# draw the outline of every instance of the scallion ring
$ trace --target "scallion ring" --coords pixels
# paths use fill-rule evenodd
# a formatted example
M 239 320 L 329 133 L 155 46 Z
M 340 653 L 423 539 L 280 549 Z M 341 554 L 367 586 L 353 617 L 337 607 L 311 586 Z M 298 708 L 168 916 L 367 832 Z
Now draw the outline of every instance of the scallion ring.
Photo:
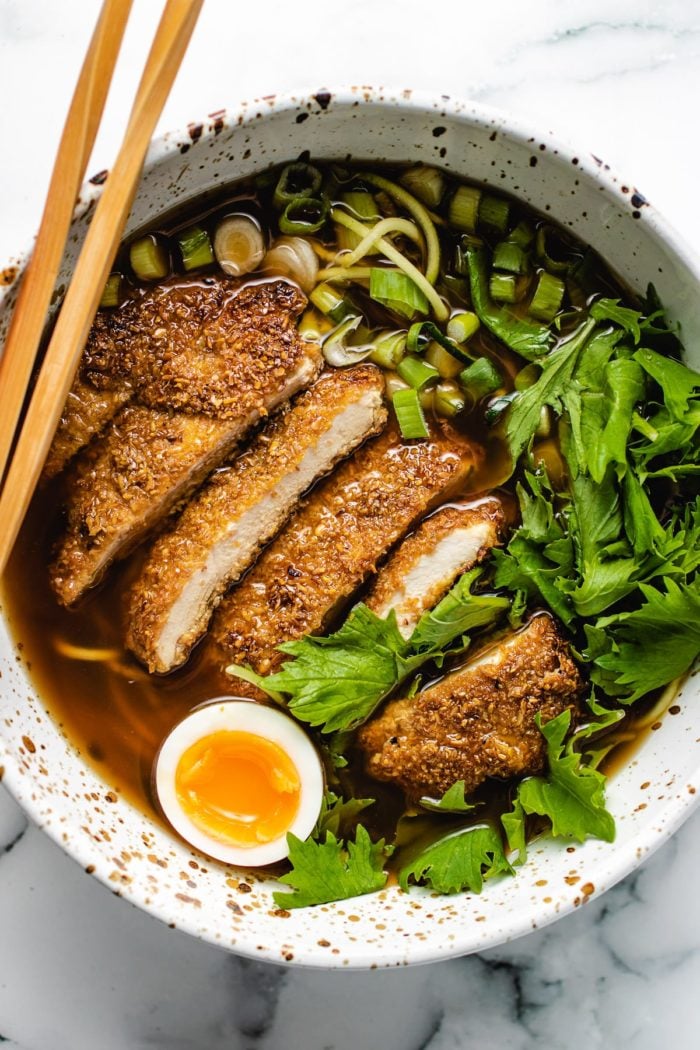
M 303 197 L 290 201 L 285 207 L 278 221 L 280 232 L 285 235 L 301 235 L 315 233 L 322 228 L 328 218 L 329 206 L 327 198 Z

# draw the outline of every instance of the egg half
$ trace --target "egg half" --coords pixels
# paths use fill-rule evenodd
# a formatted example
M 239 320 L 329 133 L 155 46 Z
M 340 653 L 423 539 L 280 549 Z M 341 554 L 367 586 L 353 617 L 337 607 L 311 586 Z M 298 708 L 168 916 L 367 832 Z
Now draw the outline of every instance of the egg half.
M 318 753 L 301 727 L 282 711 L 247 700 L 222 698 L 198 709 L 181 721 L 165 739 L 154 763 L 154 788 L 164 815 L 180 836 L 197 849 L 216 859 L 239 866 L 262 866 L 284 859 L 288 853 L 286 837 L 289 832 L 304 840 L 312 831 L 321 809 L 324 787 L 323 771 Z

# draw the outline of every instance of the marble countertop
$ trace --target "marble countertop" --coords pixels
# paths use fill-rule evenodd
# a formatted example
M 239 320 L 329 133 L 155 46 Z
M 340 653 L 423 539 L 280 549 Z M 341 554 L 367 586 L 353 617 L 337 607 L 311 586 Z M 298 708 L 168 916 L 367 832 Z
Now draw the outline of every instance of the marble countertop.
M 656 1049 L 660 1042 L 685 1050 L 698 1046 L 700 963 L 700 901 L 696 889 L 700 852 L 700 811 L 667 846 L 615 889 L 552 927 L 481 955 L 413 970 L 365 974 L 300 971 L 242 960 L 171 930 L 110 894 L 27 822 L 8 794 L 0 789 L 0 1043 L 23 1050 L 401 1050 L 461 1050 L 486 1044 L 501 1050 Z M 264 5 L 208 0 L 160 125 L 165 130 L 248 97 L 293 87 L 351 83 L 382 84 L 466 96 L 506 109 L 590 149 L 629 177 L 691 241 L 700 247 L 700 215 L 695 211 L 700 145 L 696 132 L 700 77 L 700 0 L 502 0 L 498 5 L 450 0 L 359 0 L 329 8 L 270 0 Z M 29 242 L 38 222 L 58 136 L 98 5 L 97 0 L 0 0 L 0 259 Z M 90 170 L 109 167 L 121 133 L 118 115 L 126 110 L 160 6 L 151 0 L 138 0 Z

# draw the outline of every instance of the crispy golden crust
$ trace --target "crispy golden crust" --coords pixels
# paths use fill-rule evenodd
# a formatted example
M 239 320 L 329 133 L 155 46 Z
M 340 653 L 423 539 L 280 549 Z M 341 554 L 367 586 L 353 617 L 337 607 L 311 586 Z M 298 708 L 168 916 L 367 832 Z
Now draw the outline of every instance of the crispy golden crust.
M 50 571 L 51 584 L 60 602 L 69 606 L 97 581 L 114 557 L 123 557 L 161 520 L 232 452 L 238 441 L 259 418 L 259 410 L 251 409 L 225 421 L 204 416 L 162 411 L 130 403 L 112 421 L 104 437 L 91 444 L 76 461 L 66 506 L 67 528 Z M 321 365 L 318 352 L 307 344 L 304 358 L 294 358 L 273 397 L 268 398 L 266 408 L 271 409 L 311 382 Z
M 212 626 L 222 668 L 231 663 L 249 663 L 259 674 L 274 671 L 285 657 L 275 649 L 282 642 L 322 630 L 330 614 L 366 579 L 384 553 L 431 506 L 462 485 L 484 453 L 446 425 L 440 431 L 436 426 L 431 440 L 412 444 L 404 443 L 393 428 L 367 444 L 312 493 L 306 505 L 299 509 L 240 585 L 220 605 Z
M 545 722 L 569 707 L 576 713 L 583 690 L 583 680 L 567 645 L 550 616 L 540 613 L 523 630 L 500 641 L 494 650 L 487 651 L 431 688 L 411 698 L 392 701 L 358 732 L 358 744 L 365 754 L 366 769 L 376 779 L 397 782 L 413 798 L 424 796 L 439 797 L 456 782 L 463 779 L 468 794 L 488 777 L 506 778 L 541 773 L 546 755 L 544 739 L 533 720 L 538 711 Z
M 156 539 L 140 576 L 132 588 L 129 601 L 127 645 L 153 671 L 164 673 L 183 661 L 208 624 L 212 612 L 229 585 L 237 579 L 289 517 L 303 492 L 366 438 L 379 432 L 388 417 L 383 401 L 384 382 L 382 374 L 374 365 L 361 365 L 354 368 L 326 373 L 311 389 L 298 398 L 290 409 L 270 422 L 243 455 L 213 477 L 187 505 L 172 529 Z
M 131 399 L 133 392 L 129 384 L 120 380 L 115 382 L 111 388 L 96 389 L 77 377 L 69 394 L 44 467 L 43 476 L 47 480 L 59 473 L 66 465 L 96 434 L 100 433 L 119 410 Z
M 380 570 L 365 603 L 380 616 L 385 617 L 392 609 L 396 612 L 399 629 L 407 637 L 424 611 L 436 605 L 447 592 L 458 576 L 483 560 L 493 547 L 498 545 L 504 533 L 506 519 L 501 501 L 494 497 L 469 504 L 453 505 L 442 508 L 423 521 L 411 536 L 403 541 Z
M 240 287 L 240 281 L 218 275 L 190 279 L 175 278 L 140 290 L 117 310 L 98 312 L 85 349 L 81 371 L 84 380 L 99 389 L 120 377 L 133 384 L 139 401 L 152 407 L 207 414 L 223 419 L 254 411 L 262 414 L 267 401 L 305 351 L 293 323 L 307 302 L 297 287 L 279 279 Z

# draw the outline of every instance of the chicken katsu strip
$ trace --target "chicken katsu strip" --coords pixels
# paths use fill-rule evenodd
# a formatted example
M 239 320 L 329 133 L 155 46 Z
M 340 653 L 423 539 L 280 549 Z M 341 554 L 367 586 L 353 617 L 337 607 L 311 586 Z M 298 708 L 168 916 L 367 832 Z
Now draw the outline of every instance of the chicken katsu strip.
M 384 383 L 382 374 L 374 365 L 363 365 L 327 373 L 309 390 L 300 396 L 288 411 L 271 421 L 260 433 L 249 448 L 228 467 L 216 473 L 185 508 L 172 529 L 156 539 L 138 580 L 132 588 L 129 603 L 127 645 L 152 671 L 163 673 L 184 662 L 193 646 L 205 631 L 212 613 L 228 586 L 242 575 L 260 550 L 284 524 L 305 490 L 368 437 L 379 432 L 388 418 L 383 399 Z
M 229 456 L 246 431 L 259 420 L 262 409 L 249 408 L 229 420 L 218 420 L 206 416 L 162 411 L 130 403 L 111 422 L 105 436 L 89 445 L 76 462 L 66 506 L 67 528 L 50 571 L 51 584 L 61 604 L 70 605 L 100 579 L 110 562 L 129 553 L 152 527 L 164 519 L 181 499 L 197 488 L 208 474 Z M 264 411 L 271 410 L 314 380 L 320 366 L 320 356 L 313 345 L 307 343 L 301 360 L 296 354 L 282 384 L 265 400 Z
M 390 701 L 381 713 L 360 729 L 357 740 L 364 753 L 367 773 L 380 780 L 396 782 L 414 799 L 424 796 L 438 798 L 457 781 L 464 780 L 466 793 L 470 793 L 488 777 L 506 778 L 540 773 L 545 765 L 546 743 L 534 720 L 538 712 L 545 723 L 570 707 L 576 714 L 583 690 L 583 680 L 565 641 L 549 614 L 538 614 L 519 632 L 509 634 L 433 687 L 411 698 Z
M 425 512 L 463 484 L 483 455 L 481 448 L 473 445 L 446 424 L 434 427 L 431 440 L 407 445 L 392 428 L 365 445 L 312 493 L 306 505 L 299 509 L 238 587 L 221 603 L 214 620 L 213 631 L 222 667 L 230 663 L 249 664 L 260 674 L 274 671 L 286 657 L 276 649 L 280 643 L 323 630 L 330 616 L 374 570 L 377 562 L 395 541 Z
M 125 381 L 116 381 L 111 387 L 99 390 L 77 377 L 69 394 L 43 470 L 43 479 L 49 479 L 60 473 L 71 459 L 97 434 L 101 432 L 116 414 L 132 397 L 134 391 Z
M 283 381 L 293 360 L 301 358 L 301 345 L 294 323 L 307 301 L 297 286 L 280 279 L 241 286 L 239 281 L 219 274 L 187 279 L 179 277 L 142 289 L 116 310 L 98 312 L 85 349 L 81 371 L 83 378 L 97 388 L 120 377 L 133 385 L 139 401 L 152 407 L 212 415 L 219 419 L 232 418 L 256 410 L 260 413 L 275 386 Z
M 505 516 L 500 499 L 490 498 L 466 505 L 444 507 L 422 522 L 413 534 L 403 541 L 379 572 L 365 603 L 382 619 L 395 610 L 398 629 L 405 638 L 410 637 L 423 612 L 434 607 L 447 592 L 458 577 L 484 559 L 492 548 L 500 542 L 505 525 Z

